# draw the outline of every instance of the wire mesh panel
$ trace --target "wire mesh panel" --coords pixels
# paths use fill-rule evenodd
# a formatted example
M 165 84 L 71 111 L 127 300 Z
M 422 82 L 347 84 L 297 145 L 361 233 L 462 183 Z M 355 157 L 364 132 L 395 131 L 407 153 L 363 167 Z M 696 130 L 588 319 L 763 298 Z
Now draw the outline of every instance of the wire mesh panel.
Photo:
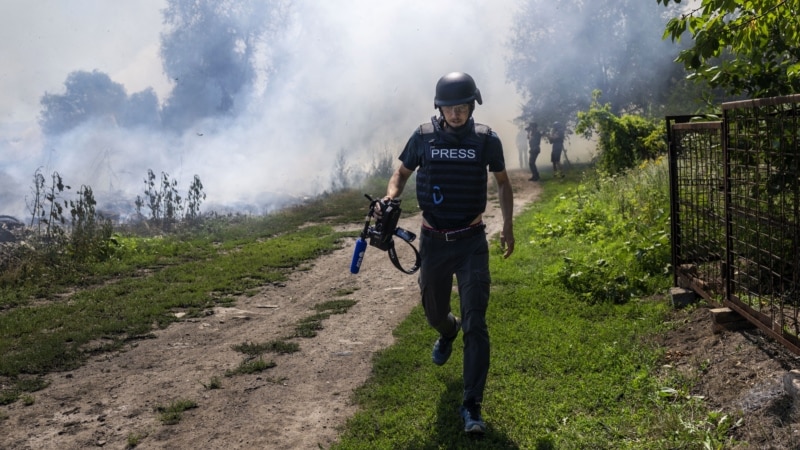
M 730 271 L 727 281 L 728 300 L 736 310 L 759 321 L 785 343 L 798 347 L 800 331 L 800 198 L 800 96 L 794 96 L 726 103 L 723 107 L 725 130 L 727 205 L 727 261 Z
M 722 265 L 724 261 L 725 238 L 724 181 L 725 172 L 721 122 L 696 122 L 674 123 L 668 119 L 670 150 L 670 175 L 672 218 L 672 252 L 676 283 L 680 286 L 690 288 L 706 298 L 721 303 L 723 290 Z

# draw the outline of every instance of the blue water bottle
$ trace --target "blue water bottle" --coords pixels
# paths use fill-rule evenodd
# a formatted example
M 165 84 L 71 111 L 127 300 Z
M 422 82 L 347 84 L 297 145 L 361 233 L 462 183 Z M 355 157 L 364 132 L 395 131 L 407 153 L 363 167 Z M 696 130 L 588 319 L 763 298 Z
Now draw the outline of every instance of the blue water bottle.
M 358 274 L 366 249 L 367 245 L 367 241 L 363 238 L 359 238 L 356 243 L 352 260 L 350 268 L 350 272 L 354 274 Z

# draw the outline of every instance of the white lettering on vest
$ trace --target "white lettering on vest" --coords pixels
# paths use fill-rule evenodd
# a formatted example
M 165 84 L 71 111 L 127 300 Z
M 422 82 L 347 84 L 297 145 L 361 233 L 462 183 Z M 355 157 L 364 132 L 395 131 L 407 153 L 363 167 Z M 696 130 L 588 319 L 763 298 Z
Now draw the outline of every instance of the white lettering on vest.
M 431 148 L 431 152 L 430 155 L 432 159 L 439 160 L 472 160 L 476 159 L 476 149 L 447 149 Z

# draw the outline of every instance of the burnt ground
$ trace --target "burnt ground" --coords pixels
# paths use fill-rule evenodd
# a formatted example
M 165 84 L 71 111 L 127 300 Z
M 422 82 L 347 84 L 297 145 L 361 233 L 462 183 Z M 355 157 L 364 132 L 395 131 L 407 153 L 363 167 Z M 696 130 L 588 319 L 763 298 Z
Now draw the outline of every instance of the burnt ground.
M 153 333 L 153 338 L 134 342 L 121 351 L 99 355 L 77 370 L 48 375 L 49 387 L 34 394 L 32 405 L 19 401 L 0 408 L 0 449 L 42 449 L 127 448 L 129 440 L 137 440 L 141 449 L 252 449 L 256 448 L 287 449 L 327 448 L 336 440 L 338 428 L 357 410 L 349 395 L 369 378 L 373 354 L 393 343 L 392 331 L 417 303 L 416 278 L 398 273 L 383 252 L 368 249 L 360 275 L 351 275 L 348 270 L 353 243 L 349 241 L 345 247 L 292 274 L 286 283 L 264 286 L 256 296 L 239 298 L 234 308 L 216 308 L 205 317 L 185 320 Z M 734 431 L 741 448 L 785 449 L 800 448 L 800 428 L 792 401 L 782 390 L 782 377 L 799 363 L 793 355 L 755 330 L 714 333 L 708 309 L 701 307 L 674 311 L 674 329 L 662 337 L 661 343 L 668 349 L 664 370 L 679 370 L 698 381 L 693 394 L 703 396 L 708 405 L 744 420 Z M 245 342 L 264 343 L 290 335 L 296 322 L 314 313 L 313 306 L 353 289 L 350 297 L 358 301 L 346 314 L 330 316 L 316 337 L 299 340 L 299 353 L 269 356 L 276 366 L 259 374 L 224 377 L 225 372 L 239 366 L 244 356 L 231 347 Z M 512 172 L 516 211 L 537 198 L 540 184 L 527 181 L 525 171 Z M 163 425 L 156 409 L 182 399 L 194 400 L 198 406 L 185 412 L 178 424 Z M 496 203 L 491 201 L 485 217 L 491 234 L 499 232 L 500 218 Z M 402 219 L 400 226 L 410 230 L 418 229 L 418 218 Z M 214 376 L 221 380 L 220 389 L 207 389 Z
M 729 416 L 735 422 L 742 421 L 732 431 L 732 435 L 738 443 L 726 448 L 747 449 L 800 449 L 800 415 L 791 395 L 784 390 L 784 378 L 790 370 L 800 368 L 800 358 L 756 328 L 714 331 L 710 307 L 691 307 L 673 312 L 674 329 L 658 339 L 666 351 L 663 371 L 677 370 L 689 378 L 698 382 L 690 394 L 702 397 L 706 405 Z

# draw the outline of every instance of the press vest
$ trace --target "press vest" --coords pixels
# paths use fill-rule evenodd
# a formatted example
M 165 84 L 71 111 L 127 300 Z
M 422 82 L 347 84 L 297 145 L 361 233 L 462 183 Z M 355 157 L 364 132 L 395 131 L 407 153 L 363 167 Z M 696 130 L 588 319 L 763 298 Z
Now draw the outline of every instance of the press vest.
M 423 214 L 432 226 L 443 229 L 467 226 L 476 217 L 485 211 L 487 198 L 488 163 L 485 150 L 487 138 L 492 131 L 487 125 L 475 124 L 474 131 L 459 140 L 456 136 L 443 131 L 434 117 L 431 122 L 420 126 L 418 132 L 422 136 L 423 146 L 422 162 L 417 174 L 417 199 Z

